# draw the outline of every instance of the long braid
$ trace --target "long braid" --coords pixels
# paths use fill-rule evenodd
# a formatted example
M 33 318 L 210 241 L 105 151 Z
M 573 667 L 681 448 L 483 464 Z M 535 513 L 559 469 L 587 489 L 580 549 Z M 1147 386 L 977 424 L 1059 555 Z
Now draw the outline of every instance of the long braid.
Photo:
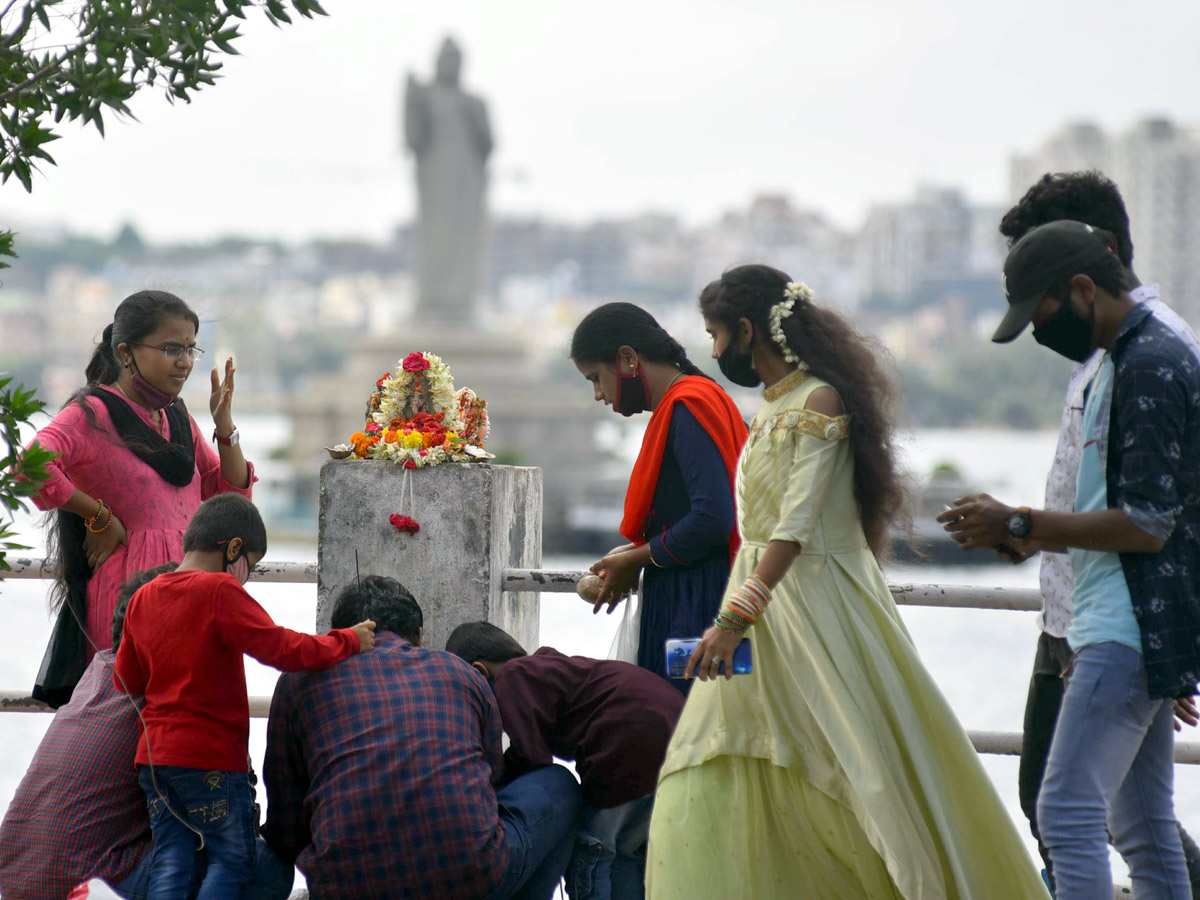
M 674 356 L 671 362 L 677 366 L 684 374 L 700 376 L 712 380 L 711 377 L 692 362 L 687 355 L 685 348 L 674 338 L 669 338 L 670 344 L 674 352 Z

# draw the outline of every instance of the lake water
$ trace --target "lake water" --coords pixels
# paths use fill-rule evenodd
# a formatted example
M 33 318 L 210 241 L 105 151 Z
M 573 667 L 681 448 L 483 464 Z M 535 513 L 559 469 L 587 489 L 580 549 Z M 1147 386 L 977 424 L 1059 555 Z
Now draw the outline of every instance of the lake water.
M 925 663 L 967 729 L 1019 731 L 1037 632 L 1034 614 L 1002 611 L 940 610 L 905 607 L 901 611 Z M 923 431 L 907 439 L 904 449 L 913 471 L 924 474 L 941 461 L 956 464 L 968 485 L 990 492 L 1006 502 L 1035 506 L 1042 500 L 1044 475 L 1053 457 L 1054 433 L 970 430 L 966 431 Z M 26 689 L 32 685 L 51 626 L 44 605 L 45 583 L 21 580 L 0 583 L 0 597 L 8 624 L 0 639 L 0 689 Z M 541 605 L 541 642 L 567 653 L 603 657 L 607 654 L 619 617 L 596 616 L 573 594 L 545 594 Z M 0 810 L 6 807 L 50 718 L 41 714 L 3 714 L 0 719 Z M 938 567 L 911 566 L 889 570 L 889 581 L 1037 587 L 1036 561 L 1021 566 L 987 565 Z M 312 630 L 316 597 L 316 586 L 250 583 L 250 591 L 279 623 L 298 630 Z M 1023 836 L 1028 832 L 1017 799 L 1017 758 L 984 756 L 984 764 Z M 1200 818 L 1191 815 L 1200 803 L 1200 768 L 1182 765 L 1176 769 L 1176 801 L 1181 821 L 1200 835 Z M 265 459 L 267 450 L 286 437 L 276 422 L 264 421 L 261 430 L 248 421 L 242 425 L 250 459 Z M 269 695 L 278 674 L 247 658 L 247 679 L 251 695 Z M 270 559 L 316 560 L 316 543 L 271 544 Z M 265 720 L 254 719 L 251 728 L 251 754 L 260 764 L 265 744 Z M 546 559 L 546 567 L 584 568 L 591 559 Z M 19 524 L 29 543 L 40 544 L 40 535 L 26 517 Z M 1124 880 L 1127 870 L 1114 853 L 1114 872 Z

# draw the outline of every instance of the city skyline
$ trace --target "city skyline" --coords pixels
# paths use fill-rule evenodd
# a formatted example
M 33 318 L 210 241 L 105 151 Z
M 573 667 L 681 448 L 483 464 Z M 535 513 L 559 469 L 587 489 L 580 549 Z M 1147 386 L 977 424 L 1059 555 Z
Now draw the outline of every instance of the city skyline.
M 401 82 L 409 70 L 427 76 L 441 36 L 454 32 L 467 50 L 464 82 L 491 102 L 498 139 L 491 208 L 498 216 L 535 215 L 575 222 L 668 210 L 695 226 L 759 193 L 780 193 L 848 228 L 860 226 L 872 204 L 902 202 L 922 183 L 961 188 L 975 205 L 1008 203 L 1007 160 L 1066 122 L 1088 120 L 1115 132 L 1146 116 L 1164 115 L 1185 123 L 1200 120 L 1200 97 L 1188 89 L 1200 71 L 1186 38 L 1200 27 L 1200 9 L 1167 0 L 1145 4 L 1138 16 L 1171 24 L 1157 33 L 1129 28 L 1117 3 L 1010 4 L 1002 15 L 936 0 L 913 0 L 904 4 L 816 2 L 799 9 L 779 2 L 607 4 L 601 9 L 530 2 L 519 15 L 484 3 L 460 2 L 429 9 L 377 0 L 354 4 L 329 4 L 330 17 L 279 29 L 252 21 L 238 57 L 227 60 L 225 80 L 187 105 L 169 106 L 157 95 L 136 98 L 137 123 L 108 122 L 108 139 L 67 126 L 54 149 L 60 164 L 39 175 L 31 197 L 13 182 L 0 189 L 4 220 L 26 227 L 59 221 L 85 233 L 108 234 L 128 220 L 154 240 L 197 239 L 220 232 L 295 240 L 319 235 L 379 239 L 412 216 L 411 161 L 401 154 L 398 116 Z M 1113 77 L 1089 94 L 1088 59 L 1063 50 L 1067 43 L 1137 60 L 1137 77 Z

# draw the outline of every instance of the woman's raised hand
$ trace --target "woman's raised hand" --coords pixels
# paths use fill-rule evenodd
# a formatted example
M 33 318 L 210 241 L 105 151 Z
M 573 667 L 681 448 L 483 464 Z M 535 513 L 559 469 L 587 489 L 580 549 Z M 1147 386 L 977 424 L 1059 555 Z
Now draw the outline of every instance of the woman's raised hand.
M 232 357 L 226 359 L 224 380 L 219 380 L 217 366 L 212 367 L 210 379 L 212 391 L 210 398 L 210 410 L 217 432 L 226 436 L 234 430 L 232 418 L 232 399 L 234 391 L 234 376 L 235 370 Z
M 89 565 L 94 573 L 114 553 L 119 545 L 124 544 L 128 546 L 127 534 L 123 524 L 113 512 L 109 509 L 110 518 L 107 527 L 97 533 L 88 531 L 83 542 L 84 551 Z

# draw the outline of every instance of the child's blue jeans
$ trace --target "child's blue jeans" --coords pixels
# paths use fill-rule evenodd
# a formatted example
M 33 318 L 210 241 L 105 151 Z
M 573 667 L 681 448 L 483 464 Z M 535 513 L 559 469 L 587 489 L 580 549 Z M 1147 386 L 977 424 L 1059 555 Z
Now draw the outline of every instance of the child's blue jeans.
M 197 900 L 227 900 L 240 897 L 243 887 L 250 882 L 255 861 L 255 825 L 251 792 L 246 772 L 209 771 L 167 766 L 154 766 L 154 780 L 149 767 L 140 766 L 139 782 L 146 794 L 154 843 L 150 877 L 150 895 L 158 900 L 186 900 L 195 870 L 199 863 L 200 833 L 204 842 L 203 851 L 207 864 Z

